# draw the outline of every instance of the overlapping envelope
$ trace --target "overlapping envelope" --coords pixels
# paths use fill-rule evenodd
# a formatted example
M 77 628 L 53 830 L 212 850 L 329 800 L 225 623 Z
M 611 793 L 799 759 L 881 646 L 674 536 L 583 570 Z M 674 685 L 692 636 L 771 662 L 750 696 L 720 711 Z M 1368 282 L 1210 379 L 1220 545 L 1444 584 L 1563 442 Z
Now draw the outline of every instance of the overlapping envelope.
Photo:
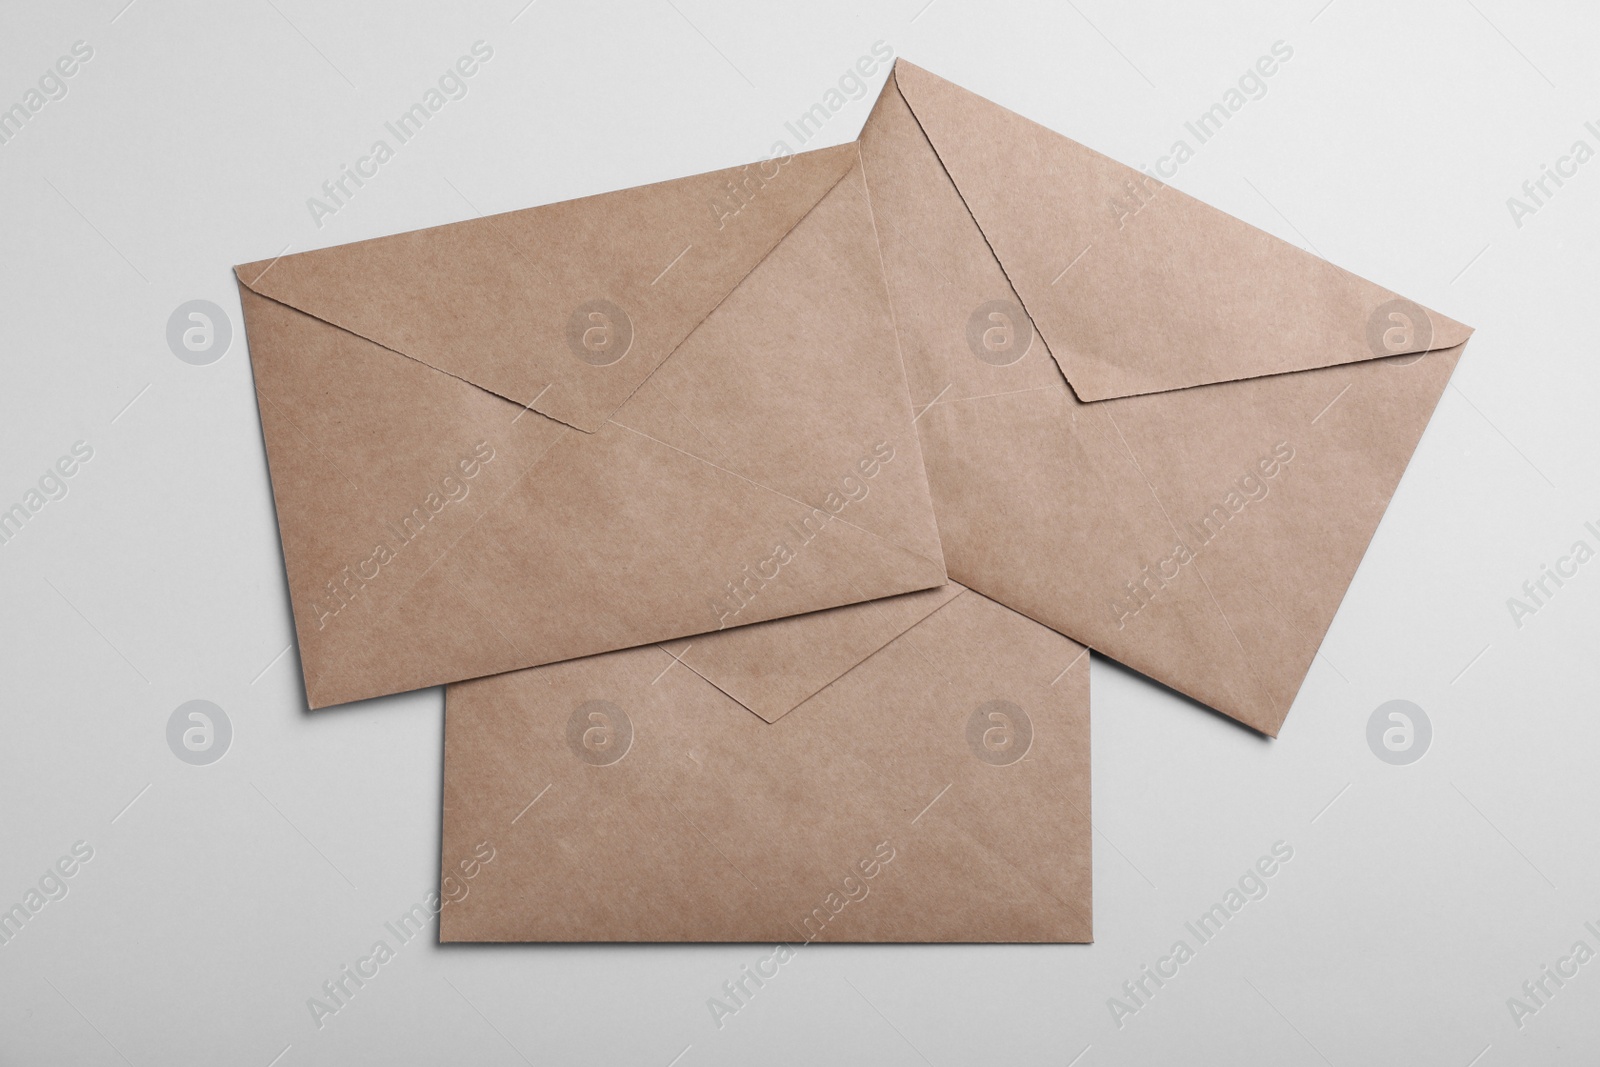
M 947 587 L 714 634 L 676 645 L 634 649 L 451 685 L 447 696 L 443 850 L 445 876 L 473 874 L 468 893 L 441 913 L 444 941 L 760 941 L 793 947 L 814 941 L 1086 942 L 1091 936 L 1088 650 L 974 592 Z
M 1087 727 L 1070 701 L 1043 716 L 1026 710 L 1053 695 L 1044 678 L 1079 645 L 1046 635 L 1064 633 L 1265 732 L 1276 734 L 1470 331 L 901 61 L 858 142 L 947 562 L 958 586 L 452 686 L 447 693 L 444 866 L 487 841 L 504 860 L 442 924 L 446 940 L 1079 940 L 1088 937 Z M 1031 756 L 998 767 L 984 758 L 983 737 L 1015 741 L 1024 722 Z M 964 781 L 974 807 L 932 812 Z M 925 860 L 896 869 L 876 858 L 909 853 Z
M 849 146 L 237 268 L 308 699 L 318 707 L 934 587 L 945 574 L 856 147 Z
M 1087 647 L 1266 733 L 1277 733 L 1471 331 L 902 61 L 855 145 L 238 268 L 309 702 L 315 707 L 448 681 L 443 872 L 473 866 L 472 890 L 441 918 L 445 940 L 1086 940 L 1089 936 Z
M 864 129 L 860 142 L 950 577 L 1260 731 L 1276 735 L 1471 331 L 901 60 Z

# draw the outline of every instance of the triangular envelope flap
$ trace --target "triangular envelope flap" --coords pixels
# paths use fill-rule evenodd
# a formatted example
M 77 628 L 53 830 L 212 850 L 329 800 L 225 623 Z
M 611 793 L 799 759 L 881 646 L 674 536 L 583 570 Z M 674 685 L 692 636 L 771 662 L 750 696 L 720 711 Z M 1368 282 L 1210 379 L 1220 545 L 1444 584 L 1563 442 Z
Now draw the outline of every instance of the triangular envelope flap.
M 592 433 L 842 177 L 857 158 L 853 144 L 635 188 L 244 265 L 236 269 L 242 285 L 570 425 Z
M 789 713 L 954 599 L 964 588 L 952 583 L 931 589 L 707 634 L 664 646 L 668 652 L 715 687 L 769 723 Z
M 901 59 L 893 77 L 1078 396 L 1087 402 L 1453 347 L 1466 341 L 1471 329 L 1339 268 Z

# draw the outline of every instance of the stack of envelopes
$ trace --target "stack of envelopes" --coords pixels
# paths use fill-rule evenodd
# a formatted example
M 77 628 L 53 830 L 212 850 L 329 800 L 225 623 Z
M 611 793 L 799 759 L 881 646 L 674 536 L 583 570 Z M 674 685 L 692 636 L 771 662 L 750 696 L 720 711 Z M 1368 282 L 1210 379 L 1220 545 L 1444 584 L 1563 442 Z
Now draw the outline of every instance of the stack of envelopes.
M 442 855 L 442 939 L 456 941 L 1089 941 L 1091 934 L 1088 648 L 1260 731 L 1276 735 L 1471 331 L 902 61 L 854 144 L 237 268 L 309 704 L 314 708 L 447 683 Z

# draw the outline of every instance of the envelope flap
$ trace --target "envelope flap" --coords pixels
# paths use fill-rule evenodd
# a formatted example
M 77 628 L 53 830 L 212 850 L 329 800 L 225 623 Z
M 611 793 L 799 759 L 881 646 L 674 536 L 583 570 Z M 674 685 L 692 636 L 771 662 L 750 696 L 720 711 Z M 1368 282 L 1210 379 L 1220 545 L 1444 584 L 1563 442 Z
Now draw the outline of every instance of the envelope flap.
M 593 433 L 848 171 L 857 157 L 853 144 L 639 187 L 254 263 L 236 268 L 240 281 L 252 290 L 572 426 Z
M 1339 268 L 1000 106 L 901 60 L 893 78 L 1074 390 L 1086 402 L 1455 347 L 1467 339 L 1470 329 Z
M 707 634 L 662 646 L 682 664 L 769 723 L 777 721 L 937 611 L 965 590 L 952 582 L 936 588 Z

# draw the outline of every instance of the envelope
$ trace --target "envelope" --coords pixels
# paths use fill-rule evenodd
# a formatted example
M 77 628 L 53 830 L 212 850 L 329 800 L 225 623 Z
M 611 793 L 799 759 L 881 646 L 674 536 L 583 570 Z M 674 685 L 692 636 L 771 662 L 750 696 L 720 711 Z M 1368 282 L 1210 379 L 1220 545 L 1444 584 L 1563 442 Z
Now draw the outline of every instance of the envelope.
M 1088 650 L 980 594 L 953 586 L 715 633 L 674 645 L 635 648 L 451 685 L 447 687 L 442 852 L 442 941 L 675 941 L 764 942 L 777 946 L 763 973 L 769 981 L 797 949 L 811 942 L 1066 942 L 1092 939 Z M 712 990 L 728 1012 L 743 1002 Z
M 612 193 L 237 267 L 237 272 L 308 700 L 313 708 L 941 586 L 945 572 L 856 146 L 849 145 Z
M 1468 328 L 1317 258 L 911 64 L 899 61 L 861 136 L 860 144 L 949 573 L 953 579 L 1261 732 L 1276 736 L 1471 332 Z

